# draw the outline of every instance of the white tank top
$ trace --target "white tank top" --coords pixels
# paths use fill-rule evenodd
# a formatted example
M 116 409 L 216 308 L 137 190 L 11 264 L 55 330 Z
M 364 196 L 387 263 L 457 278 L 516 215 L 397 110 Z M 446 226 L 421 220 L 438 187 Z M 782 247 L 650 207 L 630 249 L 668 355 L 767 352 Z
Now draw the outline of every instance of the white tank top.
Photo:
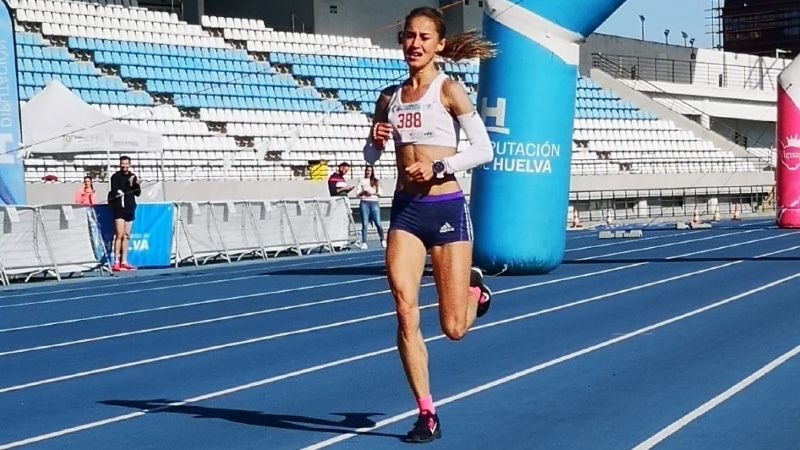
M 460 127 L 458 123 L 443 106 L 440 99 L 442 83 L 449 77 L 444 73 L 439 73 L 429 86 L 425 94 L 417 102 L 405 103 L 401 99 L 402 84 L 398 86 L 391 98 L 388 107 L 388 119 L 393 128 L 393 137 L 396 147 L 411 144 L 439 146 L 457 148 L 459 139 Z

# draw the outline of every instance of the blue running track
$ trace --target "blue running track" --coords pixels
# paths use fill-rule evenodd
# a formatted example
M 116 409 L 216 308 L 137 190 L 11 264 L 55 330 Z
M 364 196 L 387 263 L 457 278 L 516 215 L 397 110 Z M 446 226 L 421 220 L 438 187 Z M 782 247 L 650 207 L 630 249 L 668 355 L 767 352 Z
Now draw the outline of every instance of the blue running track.
M 415 420 L 416 411 L 394 347 L 395 321 L 380 251 L 368 251 L 166 271 L 146 271 L 119 277 L 13 286 L 0 289 L 0 449 L 23 447 L 53 449 L 196 449 L 401 448 L 401 439 Z M 596 231 L 569 232 L 565 263 L 549 275 L 488 278 L 496 294 L 492 308 L 460 343 L 448 342 L 439 329 L 432 277 L 426 273 L 421 294 L 423 329 L 430 353 L 432 388 L 442 422 L 443 437 L 427 448 L 580 449 L 791 449 L 800 443 L 800 357 L 800 233 L 773 228 L 771 220 L 720 224 L 710 231 L 647 229 L 641 239 L 598 240 Z

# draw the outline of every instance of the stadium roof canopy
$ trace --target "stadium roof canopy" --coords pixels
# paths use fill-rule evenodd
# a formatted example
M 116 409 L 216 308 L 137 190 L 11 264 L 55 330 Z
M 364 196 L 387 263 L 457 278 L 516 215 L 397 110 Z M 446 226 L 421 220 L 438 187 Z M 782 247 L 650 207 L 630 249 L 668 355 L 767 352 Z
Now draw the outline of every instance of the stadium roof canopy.
M 22 138 L 27 154 L 62 156 L 89 153 L 133 153 L 137 152 L 162 153 L 163 148 L 161 135 L 124 124 L 106 115 L 90 106 L 57 80 L 53 80 L 41 91 L 22 107 Z

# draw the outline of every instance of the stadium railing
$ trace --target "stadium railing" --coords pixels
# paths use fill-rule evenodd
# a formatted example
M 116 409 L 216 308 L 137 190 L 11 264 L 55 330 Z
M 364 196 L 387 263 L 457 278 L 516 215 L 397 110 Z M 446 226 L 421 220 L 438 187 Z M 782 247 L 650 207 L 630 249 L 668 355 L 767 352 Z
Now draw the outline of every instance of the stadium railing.
M 165 158 L 163 167 L 137 164 L 145 180 L 152 181 L 163 179 L 170 181 L 249 180 L 300 180 L 323 179 L 335 171 L 340 162 L 350 162 L 359 171 L 364 163 L 356 159 L 343 157 L 330 159 L 326 165 L 320 165 L 319 161 L 292 159 L 283 159 L 279 161 L 259 161 L 249 166 L 223 167 L 222 163 L 208 160 L 194 160 L 191 166 L 178 166 L 179 160 L 170 161 Z M 692 172 L 733 172 L 775 170 L 769 156 L 735 157 L 705 156 L 669 156 L 667 151 L 664 157 L 641 156 L 629 157 L 613 150 L 606 159 L 601 150 L 574 149 L 571 170 L 573 175 L 599 175 L 611 173 L 681 173 L 683 167 Z M 37 176 L 55 176 L 60 181 L 71 182 L 80 181 L 89 172 L 98 181 L 106 181 L 107 166 L 89 164 L 71 167 L 55 160 L 52 165 L 45 163 L 37 167 Z M 376 174 L 380 179 L 395 178 L 397 174 L 395 165 L 376 165 Z M 327 171 L 318 172 L 322 166 L 327 167 Z M 34 181 L 28 176 L 28 182 Z
M 617 78 L 634 79 L 706 86 L 722 88 L 735 88 L 753 90 L 774 90 L 777 85 L 777 76 L 784 67 L 773 67 L 699 62 L 658 58 L 597 53 L 592 53 L 592 67 L 598 68 Z

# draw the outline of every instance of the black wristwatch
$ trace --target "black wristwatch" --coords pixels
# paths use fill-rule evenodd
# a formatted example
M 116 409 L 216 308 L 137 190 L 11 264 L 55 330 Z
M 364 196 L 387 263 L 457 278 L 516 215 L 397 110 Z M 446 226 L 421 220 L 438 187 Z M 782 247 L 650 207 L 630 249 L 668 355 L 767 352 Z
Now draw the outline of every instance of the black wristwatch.
M 433 162 L 432 168 L 436 178 L 440 179 L 444 178 L 446 171 L 446 167 L 444 161 L 441 160 L 437 160 Z

